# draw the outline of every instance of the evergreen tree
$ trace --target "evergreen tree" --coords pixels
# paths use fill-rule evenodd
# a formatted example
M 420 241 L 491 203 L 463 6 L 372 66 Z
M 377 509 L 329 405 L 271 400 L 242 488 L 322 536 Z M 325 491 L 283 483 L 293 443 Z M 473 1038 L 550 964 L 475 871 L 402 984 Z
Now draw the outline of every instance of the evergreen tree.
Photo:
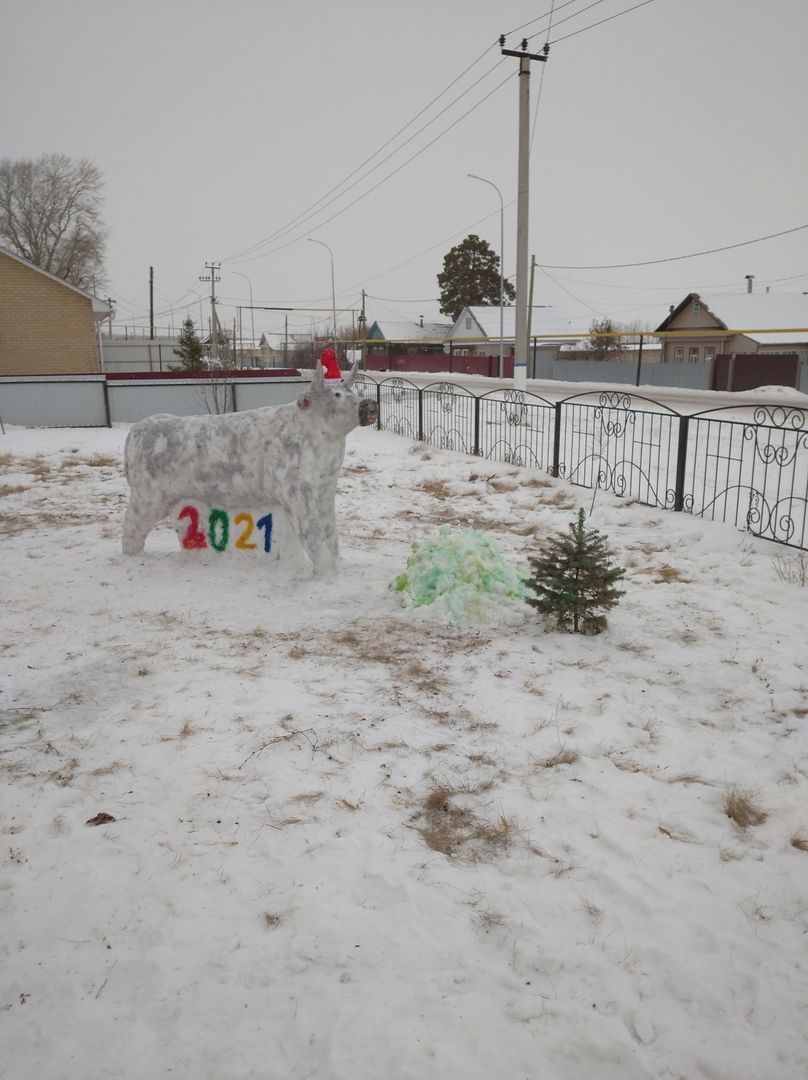
M 527 602 L 541 613 L 554 617 L 557 628 L 569 632 L 589 634 L 600 633 L 606 626 L 605 612 L 616 605 L 624 591 L 615 587 L 624 576 L 625 570 L 613 565 L 605 536 L 595 530 L 585 528 L 586 513 L 580 508 L 576 522 L 570 522 L 569 533 L 549 539 L 539 556 L 529 558 L 531 572 L 526 585 L 533 596 L 528 596 Z
M 181 364 L 171 370 L 184 370 L 199 371 L 205 368 L 203 357 L 204 346 L 197 334 L 193 320 L 189 317 L 184 320 L 179 337 L 179 347 L 172 350 L 174 354 L 180 357 Z
M 487 242 L 472 234 L 450 250 L 444 258 L 443 271 L 437 277 L 441 295 L 441 313 L 449 315 L 456 320 L 463 308 L 469 306 L 500 305 L 500 259 Z M 515 289 L 507 279 L 504 283 L 504 298 L 506 302 L 515 298 Z

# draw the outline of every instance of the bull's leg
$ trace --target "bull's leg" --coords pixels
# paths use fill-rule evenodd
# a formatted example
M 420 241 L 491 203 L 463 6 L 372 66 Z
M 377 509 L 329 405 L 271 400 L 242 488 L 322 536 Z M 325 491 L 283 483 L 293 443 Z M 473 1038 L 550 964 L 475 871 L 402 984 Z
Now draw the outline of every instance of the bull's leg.
M 318 514 L 331 558 L 336 562 L 339 557 L 339 546 L 335 507 L 334 489 L 320 492 Z
M 157 525 L 164 515 L 161 507 L 157 508 L 147 500 L 141 499 L 131 493 L 124 518 L 122 536 L 122 551 L 125 556 L 133 555 L 143 551 L 146 538 L 151 530 Z
M 336 569 L 335 560 L 323 524 L 319 517 L 314 500 L 307 500 L 307 505 L 288 509 L 289 522 L 301 546 L 312 562 L 315 577 L 332 577 Z

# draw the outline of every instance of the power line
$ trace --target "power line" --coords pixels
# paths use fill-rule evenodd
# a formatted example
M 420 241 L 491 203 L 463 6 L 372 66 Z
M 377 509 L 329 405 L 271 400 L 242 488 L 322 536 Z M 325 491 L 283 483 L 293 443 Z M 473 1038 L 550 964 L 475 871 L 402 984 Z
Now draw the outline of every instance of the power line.
M 539 110 L 543 87 L 545 73 L 547 65 L 542 65 L 532 127 L 529 145 L 529 153 L 532 153 Z M 549 41 L 549 36 L 552 27 L 554 0 L 549 13 L 549 22 L 546 30 L 547 38 Z
M 568 15 L 564 18 L 559 20 L 556 24 L 557 27 L 576 18 L 605 1 L 603 0 L 594 0 L 586 6 Z M 528 40 L 540 36 L 541 32 L 537 32 L 529 36 Z M 549 39 L 549 31 L 550 27 L 548 25 L 546 32 Z
M 617 264 L 581 265 L 542 264 L 542 269 L 581 270 L 598 270 L 631 268 L 680 261 L 735 249 L 791 234 L 808 228 L 808 224 L 750 240 L 720 247 L 673 257 Z
M 526 22 L 505 32 L 506 37 L 522 31 L 528 27 L 545 20 L 552 14 L 552 7 L 549 11 L 544 14 Z M 567 7 L 572 3 L 576 3 L 580 0 L 565 0 L 565 2 L 559 5 L 557 9 L 559 11 Z M 596 3 L 602 2 L 602 0 L 595 0 Z M 537 36 L 538 33 L 532 36 Z
M 337 211 L 329 217 L 318 223 L 317 229 L 337 218 L 376 190 L 436 143 L 506 84 L 514 78 L 514 73 L 509 73 L 504 79 L 446 128 L 392 171 L 382 178 L 375 184 L 341 209 Z M 278 252 L 301 240 L 303 236 L 299 236 L 266 252 L 244 259 L 240 259 L 239 262 L 251 262 Z
M 234 261 L 243 255 L 249 254 L 289 230 L 303 218 L 310 214 L 333 193 L 344 187 L 347 182 L 385 149 L 422 116 L 471 70 L 475 67 L 494 45 L 486 47 L 483 52 L 379 148 L 364 161 L 307 208 L 273 233 L 228 257 L 225 262 Z M 502 61 L 500 60 L 439 113 L 417 131 L 412 136 L 364 175 L 368 175 L 399 151 L 439 118 L 449 108 L 481 83 Z M 348 190 L 365 177 L 360 177 Z
M 632 7 L 625 9 L 599 21 L 572 32 L 560 38 L 556 39 L 551 44 L 556 45 L 561 42 L 593 28 L 604 24 L 632 11 L 636 10 L 651 3 L 655 0 L 644 0 Z
M 440 297 L 433 297 L 417 299 L 385 298 L 366 293 L 366 298 L 382 302 L 399 303 L 430 303 L 440 301 Z
M 273 234 L 256 243 L 241 253 L 239 258 L 231 257 L 230 261 L 248 261 L 244 257 L 277 240 L 281 239 L 300 225 L 304 225 L 323 210 L 343 197 L 346 193 L 354 188 L 401 151 L 485 79 L 502 63 L 501 58 L 476 82 L 447 105 L 434 117 L 410 136 L 398 147 L 331 198 L 324 202 L 325 196 L 318 201 L 320 208 L 314 209 L 318 204 L 298 215 L 296 219 L 279 229 Z

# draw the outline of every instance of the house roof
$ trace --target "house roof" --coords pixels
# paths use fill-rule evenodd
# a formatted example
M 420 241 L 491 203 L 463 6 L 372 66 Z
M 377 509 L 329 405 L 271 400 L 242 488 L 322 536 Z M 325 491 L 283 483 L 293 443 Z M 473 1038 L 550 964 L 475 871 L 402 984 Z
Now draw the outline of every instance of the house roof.
M 412 321 L 378 320 L 373 322 L 368 332 L 368 338 L 375 338 L 390 341 L 443 341 L 451 330 L 452 324 L 448 322 L 428 322 Z
M 554 307 L 533 306 L 530 322 L 530 338 L 544 335 L 567 336 L 571 339 L 576 339 L 587 332 L 586 324 L 582 321 L 581 312 Z M 491 340 L 498 339 L 500 334 L 500 309 L 498 305 L 491 306 L 476 306 L 465 308 L 461 312 L 452 329 L 452 336 L 460 341 L 463 337 L 472 338 L 486 337 Z M 515 306 L 505 306 L 502 311 L 503 337 L 512 341 L 515 336 Z M 471 329 L 465 328 L 465 320 L 469 315 L 474 321 Z
M 4 247 L 0 246 L 0 255 L 4 255 L 13 260 L 87 299 L 91 302 L 92 311 L 97 319 L 109 318 L 111 309 L 108 303 L 88 292 L 56 276 L 17 254 Z
M 684 299 L 656 329 L 661 331 L 671 328 L 680 314 L 694 301 L 698 301 L 709 315 L 717 321 L 719 329 L 742 332 L 745 336 L 758 343 L 766 345 L 799 344 L 808 343 L 808 296 L 794 293 L 746 293 L 712 297 L 706 300 L 697 293 L 690 293 Z M 754 331 L 779 331 L 758 333 Z

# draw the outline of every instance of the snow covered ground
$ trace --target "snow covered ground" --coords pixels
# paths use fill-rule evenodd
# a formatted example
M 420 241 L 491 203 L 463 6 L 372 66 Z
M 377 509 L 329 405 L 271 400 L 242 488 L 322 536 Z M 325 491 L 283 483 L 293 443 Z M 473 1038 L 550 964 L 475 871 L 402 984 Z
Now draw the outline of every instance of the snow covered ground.
M 484 531 L 509 561 L 522 566 L 545 534 L 562 530 L 593 495 L 539 473 L 430 449 L 387 433 L 353 431 L 337 496 L 344 564 L 338 581 L 324 585 L 254 552 L 181 552 L 170 524 L 151 535 L 145 554 L 125 561 L 118 552 L 126 485 L 119 465 L 126 427 L 109 430 L 9 430 L 0 439 L 3 622 L 0 712 L 0 1079 L 5 1080 L 151 1080 L 162 1076 L 217 1080 L 797 1080 L 808 1075 L 808 590 L 797 583 L 800 555 L 720 525 L 597 494 L 592 519 L 627 570 L 625 595 L 603 635 L 584 639 L 549 631 L 525 604 L 486 625 L 452 625 L 431 608 L 405 609 L 388 585 L 404 566 L 412 543 L 447 525 Z M 743 827 L 726 815 L 732 790 L 752 819 Z

